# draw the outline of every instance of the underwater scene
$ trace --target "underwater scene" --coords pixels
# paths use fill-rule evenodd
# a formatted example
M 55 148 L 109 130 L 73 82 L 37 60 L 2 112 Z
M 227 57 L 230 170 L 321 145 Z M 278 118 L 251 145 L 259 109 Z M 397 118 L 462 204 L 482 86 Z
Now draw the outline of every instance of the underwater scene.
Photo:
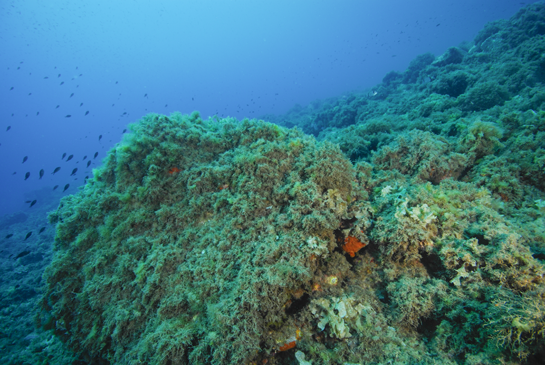
M 0 110 L 1 195 L 0 238 L 0 360 L 4 364 L 88 364 L 157 365 L 194 364 L 309 365 L 404 364 L 489 365 L 545 364 L 545 2 L 466 1 L 450 4 L 428 0 L 407 5 L 407 14 L 389 14 L 395 21 L 349 52 L 310 53 L 314 66 L 290 68 L 289 49 L 303 57 L 317 45 L 283 44 L 284 54 L 265 53 L 276 61 L 247 68 L 277 41 L 272 37 L 247 60 L 221 49 L 140 50 L 137 45 L 163 41 L 146 37 L 146 22 L 134 40 L 123 16 L 114 26 L 128 35 L 111 34 L 111 54 L 101 57 L 101 27 L 91 23 L 114 20 L 118 5 L 59 2 L 7 1 L 2 5 L 2 53 L 8 59 L 11 40 L 20 46 L 21 61 L 4 66 Z M 168 2 L 122 1 L 128 14 L 159 10 L 155 26 L 183 27 L 186 21 L 217 38 L 232 20 L 216 25 L 211 19 L 224 13 L 220 6 L 269 6 L 251 21 L 258 30 L 259 16 L 274 16 L 274 27 L 289 29 L 284 36 L 296 38 L 310 26 L 322 35 L 318 42 L 344 42 L 336 38 L 327 40 L 329 15 L 340 26 L 362 15 L 381 23 L 380 6 L 402 5 L 398 0 L 380 5 L 365 1 L 314 2 L 180 1 L 191 10 L 183 16 L 170 12 Z M 82 42 L 52 37 L 61 25 L 40 16 L 42 11 L 62 14 L 62 22 L 87 29 L 67 35 Z M 470 38 L 457 42 L 450 25 L 466 21 Z M 314 3 L 322 13 L 312 24 L 297 21 Z M 214 4 L 217 14 L 189 19 L 200 7 Z M 47 42 L 55 43 L 67 58 L 57 65 Z M 32 19 L 24 35 L 15 30 L 18 17 Z M 260 32 L 242 22 L 233 22 L 249 38 Z M 241 63 L 233 75 L 216 61 L 225 58 L 227 62 Z M 185 58 L 200 65 L 194 76 L 185 68 Z M 117 36 L 131 38 L 131 46 L 115 45 Z M 108 65 L 109 57 L 135 61 L 139 68 L 123 61 Z M 391 31 L 387 45 L 382 48 L 381 32 Z M 202 75 L 218 72 L 226 78 L 209 80 Z M 151 71 L 139 57 L 156 62 Z M 230 80 L 248 72 L 248 79 Z M 30 54 L 44 51 L 42 59 Z M 412 27 L 422 32 L 418 40 Z

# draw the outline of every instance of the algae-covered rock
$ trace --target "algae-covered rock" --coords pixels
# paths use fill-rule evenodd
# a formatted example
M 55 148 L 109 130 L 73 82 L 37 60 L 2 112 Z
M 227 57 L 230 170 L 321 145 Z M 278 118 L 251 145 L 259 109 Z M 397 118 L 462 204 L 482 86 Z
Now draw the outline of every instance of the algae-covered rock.
M 477 183 L 457 181 L 457 171 L 469 161 L 461 158 L 458 165 L 451 165 L 459 154 L 450 148 L 446 140 L 421 131 L 408 132 L 377 151 L 372 163 L 351 164 L 336 145 L 261 121 L 202 120 L 196 112 L 190 116 L 149 115 L 131 127 L 132 132 L 111 151 L 80 193 L 64 198 L 49 219 L 56 224 L 55 257 L 45 274 L 46 288 L 42 301 L 41 325 L 54 331 L 84 362 L 112 364 L 236 364 L 269 361 L 274 364 L 291 363 L 303 357 L 294 355 L 294 347 L 313 363 L 372 363 L 393 361 L 452 364 L 458 350 L 481 359 L 524 357 L 542 347 L 545 306 L 542 301 L 544 267 L 536 253 L 545 245 L 541 205 L 534 202 L 515 215 L 504 216 L 491 191 Z M 493 126 L 481 123 L 468 129 L 480 138 L 496 139 Z M 358 242 L 358 250 L 347 249 L 346 241 Z M 509 344 L 507 351 L 497 344 Z
M 318 142 L 296 130 L 288 130 L 261 121 L 203 120 L 195 113 L 190 116 L 175 114 L 171 116 L 149 115 L 131 127 L 132 132 L 109 153 L 91 181 L 76 195 L 65 197 L 57 210 L 50 214 L 50 221 L 57 225 L 54 261 L 46 272 L 47 288 L 42 305 L 49 312 L 41 321 L 68 342 L 71 348 L 96 362 L 123 364 L 216 363 L 244 364 L 262 353 L 277 351 L 278 343 L 269 331 L 281 328 L 287 320 L 286 307 L 294 290 L 310 290 L 310 280 L 314 275 L 317 257 L 326 258 L 336 246 L 334 232 L 344 220 L 354 216 L 349 205 L 360 194 L 351 187 L 355 176 L 351 165 L 335 145 Z
M 543 86 L 545 4 L 532 4 L 508 21 L 494 22 L 479 33 L 470 52 L 462 46 L 436 61 L 431 53 L 417 57 L 404 73 L 392 72 L 370 92 L 297 107 L 277 120 L 318 137 L 260 121 L 202 120 L 199 115 L 145 116 L 109 154 L 80 193 L 65 198 L 49 218 L 56 225 L 55 258 L 45 275 L 46 286 L 40 323 L 65 341 L 82 362 L 112 364 L 476 364 L 538 363 L 545 350 L 545 98 Z

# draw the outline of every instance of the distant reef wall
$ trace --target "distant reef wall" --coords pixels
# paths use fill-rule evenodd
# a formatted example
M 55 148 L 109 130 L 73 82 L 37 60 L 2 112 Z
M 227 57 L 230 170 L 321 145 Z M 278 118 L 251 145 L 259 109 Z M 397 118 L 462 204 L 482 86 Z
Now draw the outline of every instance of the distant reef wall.
M 44 275 L 45 286 L 38 323 L 61 338 L 83 362 L 98 364 L 453 364 L 539 363 L 545 351 L 545 74 L 545 4 L 530 5 L 509 20 L 489 23 L 471 44 L 450 49 L 438 59 L 429 54 L 417 57 L 403 73 L 391 73 L 371 92 L 298 108 L 283 117 L 293 129 L 258 120 L 202 119 L 198 114 L 146 115 L 110 152 L 79 193 L 65 197 L 48 218 L 56 225 L 55 256 Z

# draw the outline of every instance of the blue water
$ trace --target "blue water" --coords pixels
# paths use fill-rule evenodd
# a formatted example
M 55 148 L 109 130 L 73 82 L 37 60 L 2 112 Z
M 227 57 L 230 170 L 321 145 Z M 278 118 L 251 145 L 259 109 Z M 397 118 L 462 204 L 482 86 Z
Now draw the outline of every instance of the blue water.
M 41 200 L 31 209 L 25 201 L 37 199 L 58 185 L 53 198 L 62 197 L 62 189 L 69 184 L 65 194 L 74 193 L 114 144 L 119 141 L 125 127 L 149 112 L 163 113 L 200 111 L 204 118 L 212 115 L 257 118 L 270 114 L 281 114 L 297 104 L 305 105 L 314 100 L 367 89 L 380 82 L 386 73 L 393 70 L 403 71 L 415 56 L 427 52 L 440 55 L 448 48 L 463 41 L 471 41 L 484 24 L 492 20 L 511 17 L 518 9 L 533 2 L 508 0 L 416 1 L 395 0 L 381 1 L 218 1 L 153 1 L 105 0 L 80 1 L 4 0 L 0 7 L 0 215 L 37 208 Z M 61 159 L 63 153 L 74 156 L 71 162 Z M 51 175 L 56 166 L 62 168 L 57 174 Z M 46 173 L 39 179 L 41 168 Z M 76 167 L 77 174 L 69 176 Z

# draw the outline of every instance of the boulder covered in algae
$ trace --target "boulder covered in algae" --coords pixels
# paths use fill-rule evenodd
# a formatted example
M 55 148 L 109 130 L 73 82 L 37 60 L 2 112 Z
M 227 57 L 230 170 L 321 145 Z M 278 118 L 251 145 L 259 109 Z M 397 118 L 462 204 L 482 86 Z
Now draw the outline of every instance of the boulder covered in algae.
M 296 334 L 296 327 L 288 319 L 306 304 L 321 262 L 342 260 L 335 233 L 344 222 L 358 223 L 358 239 L 365 241 L 366 208 L 353 202 L 366 196 L 354 184 L 356 172 L 337 147 L 329 143 L 320 143 L 296 130 L 288 130 L 260 121 L 202 120 L 196 112 L 189 116 L 175 114 L 170 116 L 150 115 L 131 127 L 132 133 L 110 151 L 101 168 L 94 171 L 94 178 L 78 194 L 64 198 L 57 211 L 50 214 L 50 221 L 56 224 L 55 259 L 45 274 L 48 284 L 42 305 L 49 312 L 41 318 L 45 328 L 51 328 L 85 359 L 119 364 L 224 363 L 240 364 L 275 352 Z
M 55 257 L 45 274 L 46 284 L 39 323 L 62 339 L 83 363 L 104 364 L 541 364 L 545 351 L 545 40 L 545 4 L 534 4 L 518 12 L 511 20 L 491 23 L 477 35 L 472 47 L 453 48 L 437 59 L 431 54 L 418 56 L 403 73 L 392 72 L 370 93 L 350 96 L 319 107 L 298 108 L 283 119 L 316 137 L 260 121 L 225 119 L 203 120 L 197 115 L 145 116 L 111 152 L 79 193 L 64 198 L 49 219 L 56 224 Z
M 84 362 L 111 364 L 195 364 L 382 363 L 389 362 L 430 364 L 489 363 L 537 357 L 544 345 L 545 317 L 543 263 L 545 205 L 538 190 L 512 208 L 477 182 L 459 180 L 454 173 L 439 178 L 426 172 L 444 169 L 445 163 L 471 164 L 471 154 L 445 153 L 444 141 L 426 132 L 415 132 L 380 150 L 373 163 L 351 163 L 334 144 L 262 121 L 225 119 L 203 120 L 197 114 L 149 115 L 131 127 L 132 133 L 113 149 L 80 193 L 63 198 L 58 209 L 50 214 L 50 221 L 56 224 L 55 257 L 45 274 L 47 284 L 42 303 L 41 326 L 54 331 Z M 412 166 L 404 160 L 424 144 L 428 153 Z M 407 138 L 413 142 L 402 149 Z

